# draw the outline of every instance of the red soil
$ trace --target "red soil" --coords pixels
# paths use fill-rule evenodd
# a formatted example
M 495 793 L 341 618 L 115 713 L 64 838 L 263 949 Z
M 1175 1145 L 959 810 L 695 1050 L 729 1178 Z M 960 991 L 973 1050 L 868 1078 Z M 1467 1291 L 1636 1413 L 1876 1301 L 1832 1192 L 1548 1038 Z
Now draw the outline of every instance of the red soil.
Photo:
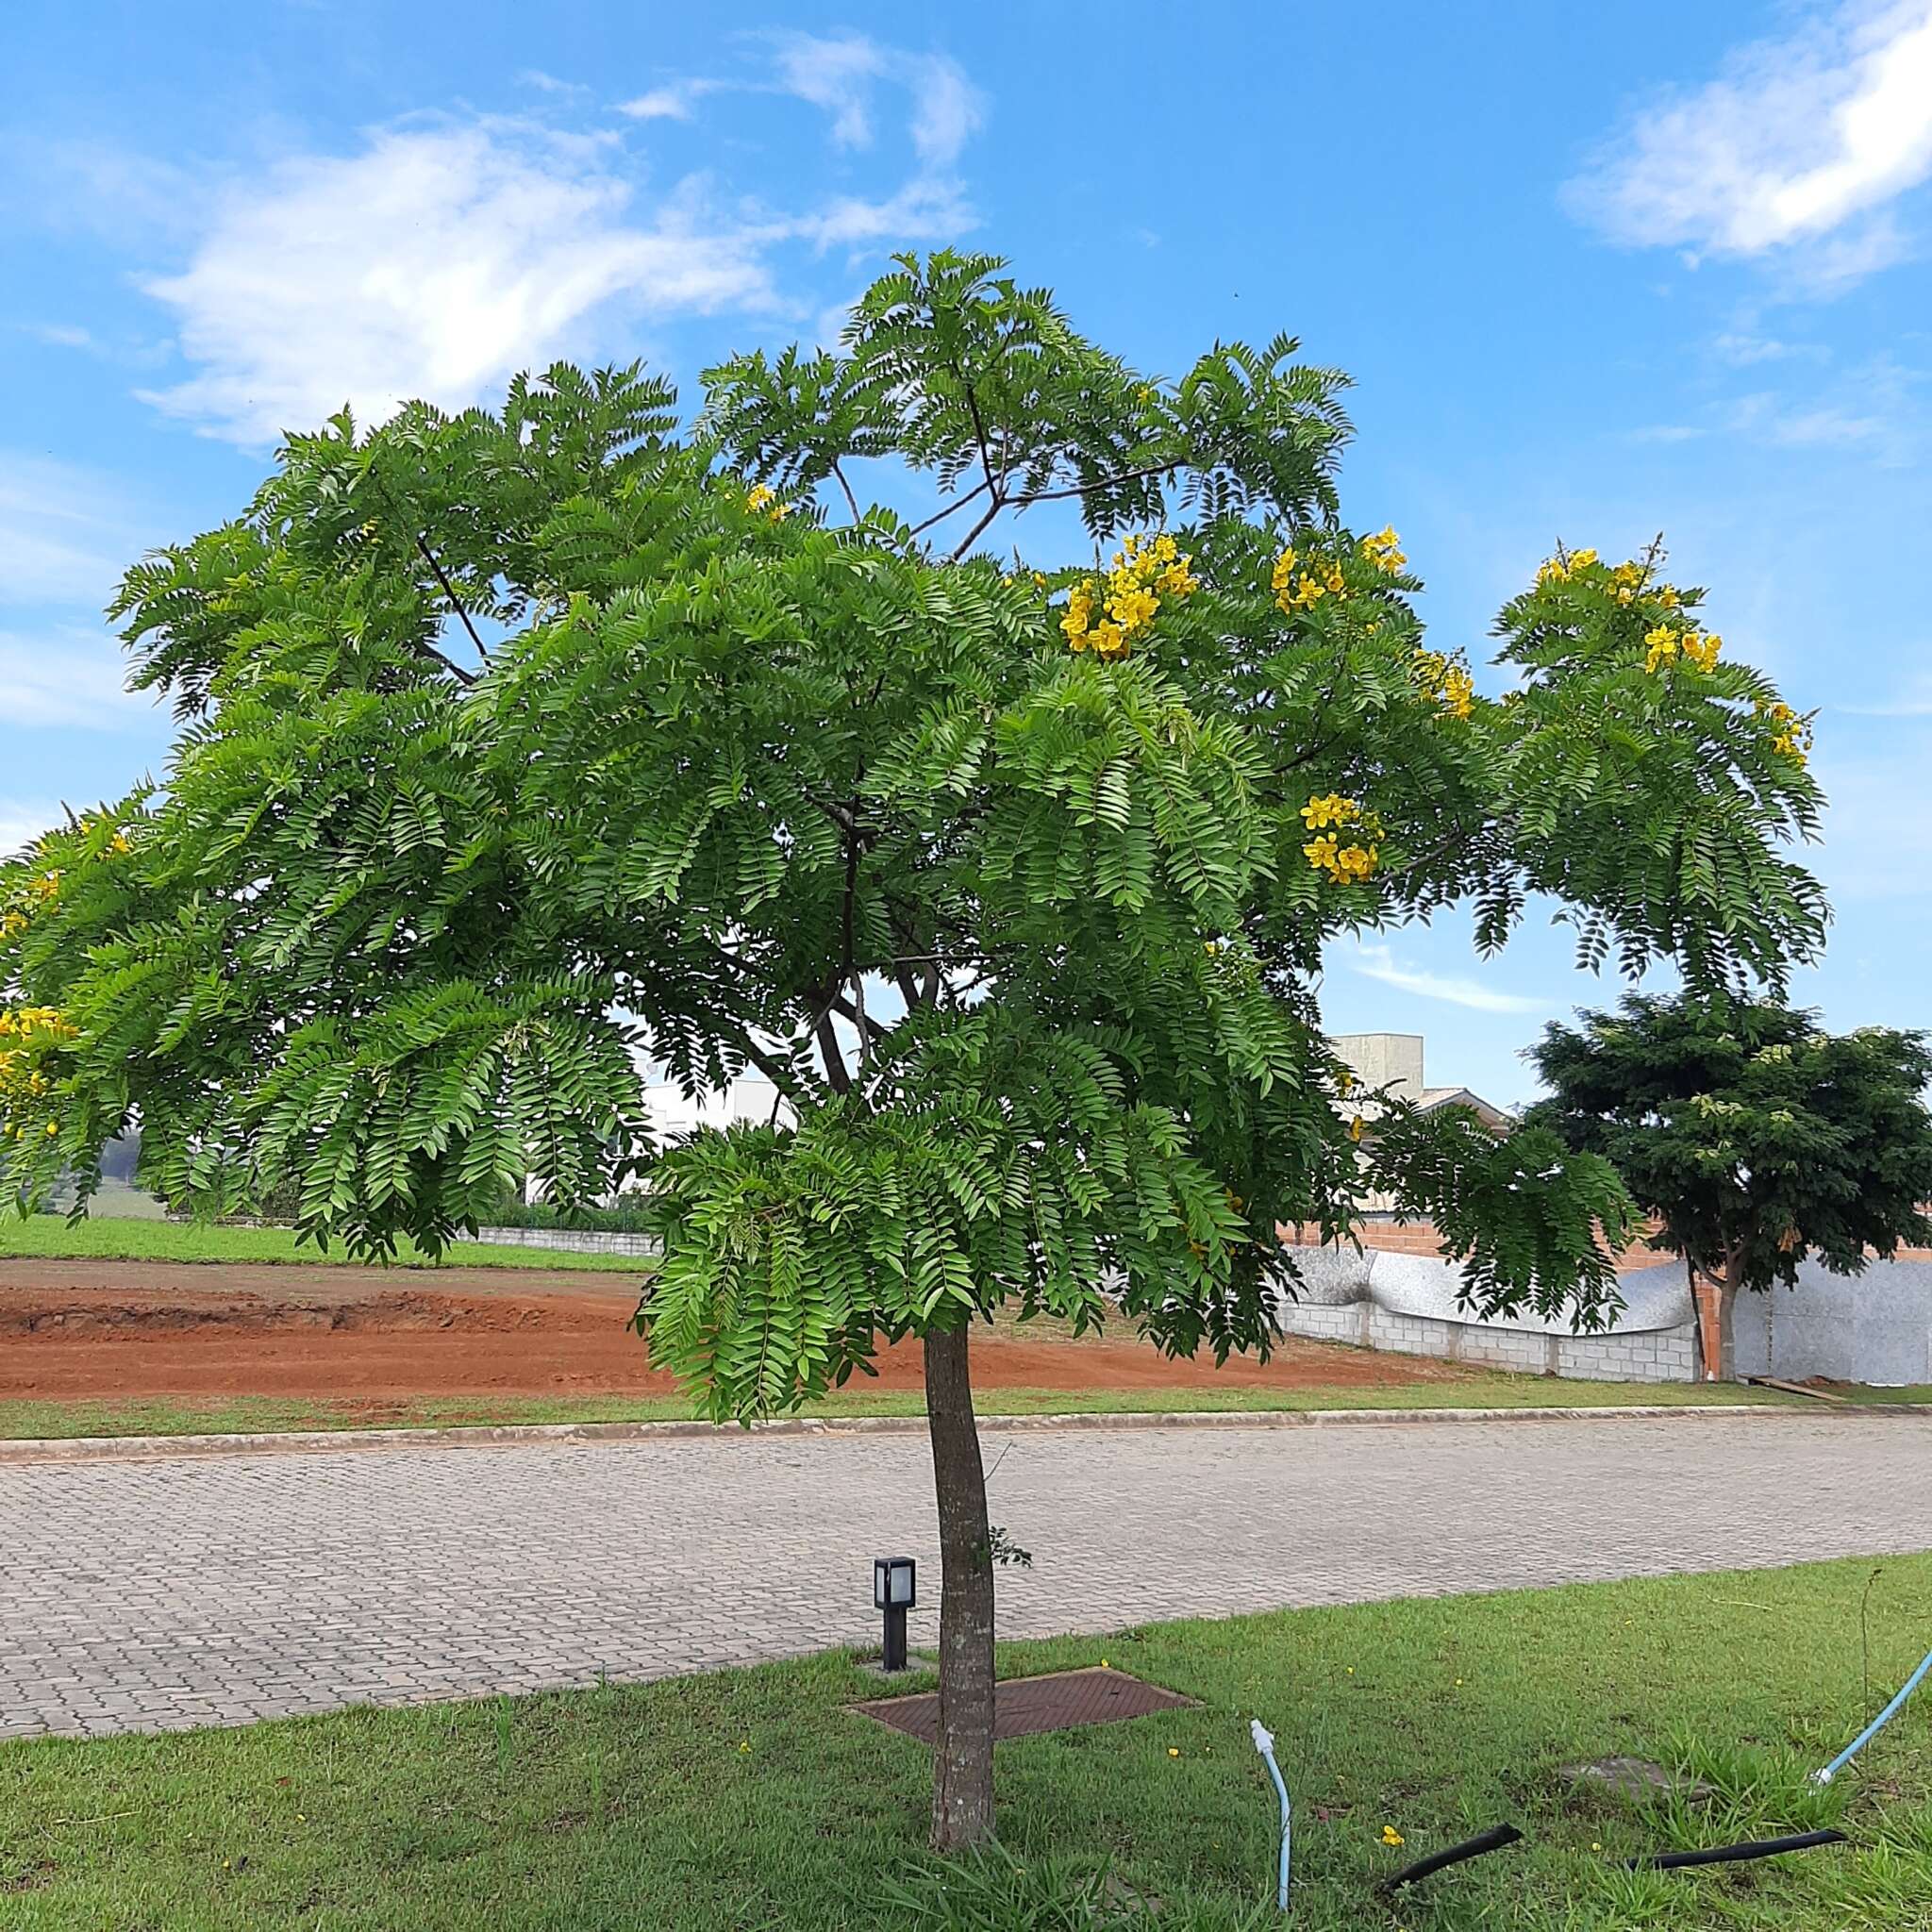
M 676 1382 L 648 1366 L 643 1343 L 625 1327 L 637 1304 L 636 1276 L 558 1271 L 451 1269 L 410 1273 L 333 1266 L 221 1266 L 75 1260 L 0 1261 L 0 1399 L 277 1396 L 369 1402 L 436 1396 L 675 1395 Z M 1309 1389 L 1462 1379 L 1452 1365 L 1287 1339 L 1270 1362 L 1168 1361 L 1129 1332 L 1103 1340 L 1003 1329 L 974 1338 L 974 1381 L 980 1389 L 1128 1390 L 1183 1387 Z M 924 1385 L 920 1347 L 911 1342 L 880 1349 L 877 1379 L 855 1377 L 866 1389 L 911 1391 Z

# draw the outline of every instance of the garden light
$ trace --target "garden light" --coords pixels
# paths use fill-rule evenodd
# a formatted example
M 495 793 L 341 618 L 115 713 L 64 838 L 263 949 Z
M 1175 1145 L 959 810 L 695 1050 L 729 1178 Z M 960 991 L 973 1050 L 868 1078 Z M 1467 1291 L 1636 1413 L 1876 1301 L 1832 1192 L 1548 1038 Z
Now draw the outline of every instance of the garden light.
M 884 1624 L 882 1668 L 887 1674 L 904 1671 L 907 1667 L 907 1612 L 916 1605 L 916 1563 L 910 1557 L 879 1557 L 874 1559 L 874 1606 L 882 1612 Z

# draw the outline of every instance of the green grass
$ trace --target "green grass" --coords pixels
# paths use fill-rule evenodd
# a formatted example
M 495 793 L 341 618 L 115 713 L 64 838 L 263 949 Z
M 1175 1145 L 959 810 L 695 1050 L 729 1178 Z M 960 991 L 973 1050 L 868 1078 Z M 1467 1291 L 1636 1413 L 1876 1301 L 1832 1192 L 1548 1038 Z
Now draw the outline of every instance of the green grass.
M 1832 1392 L 1842 1395 L 1854 1403 L 1867 1406 L 1906 1404 L 1932 1406 L 1932 1384 L 1881 1387 L 1849 1384 L 1832 1384 Z
M 700 1412 L 688 1398 L 613 1394 L 583 1397 L 446 1397 L 376 1402 L 295 1398 L 161 1398 L 135 1401 L 0 1399 L 0 1441 L 99 1437 L 689 1420 Z M 1338 1409 L 1617 1407 L 1701 1404 L 1804 1407 L 1803 1399 L 1760 1390 L 1631 1383 L 1581 1383 L 1522 1375 L 1499 1374 L 1460 1381 L 1287 1391 L 1259 1388 L 1192 1388 L 1081 1391 L 997 1388 L 979 1391 L 982 1415 L 1239 1412 L 1257 1413 Z M 919 1391 L 869 1392 L 838 1391 L 801 1412 L 814 1418 L 924 1415 L 924 1400 Z
M 299 1246 L 291 1229 L 120 1218 L 90 1219 L 75 1224 L 56 1215 L 0 1216 L 0 1258 L 119 1259 L 216 1264 L 344 1264 L 354 1259 L 339 1245 L 324 1253 L 311 1244 Z M 647 1264 L 614 1257 L 468 1241 L 456 1243 L 444 1256 L 442 1266 L 564 1269 L 637 1275 Z M 400 1245 L 396 1266 L 423 1269 L 438 1265 L 410 1242 Z
M 1838 1785 L 1821 1792 L 1803 1777 L 1840 1747 L 1924 1652 L 1932 1598 L 1932 1556 L 1155 1625 L 1107 1637 L 1004 1646 L 1003 1674 L 1108 1662 L 1193 1695 L 1201 1708 L 1000 1745 L 996 1766 L 1004 1842 L 1023 1861 L 1110 1862 L 1117 1895 L 1171 1902 L 1148 1930 L 1205 1925 L 1174 1901 L 1222 1902 L 1221 1924 L 1268 1893 L 1275 1847 L 1275 1804 L 1246 1731 L 1253 1713 L 1272 1725 L 1297 1808 L 1294 1925 L 1317 1932 L 1517 1931 L 1923 1932 L 1932 1924 L 1932 1705 L 1910 1706 Z M 923 1749 L 841 1708 L 879 1687 L 832 1656 L 658 1685 L 323 1718 L 170 1737 L 0 1744 L 0 1921 L 12 1932 L 302 1927 L 323 1932 L 590 1932 L 594 1928 L 817 1932 L 883 1925 L 881 1890 L 920 1848 L 929 1762 Z M 1618 1751 L 1688 1767 L 1718 1789 L 1702 1807 L 1576 1794 L 1556 1775 L 1561 1761 Z M 1840 1824 L 1854 1844 L 1699 1874 L 1621 1873 L 1622 1857 Z M 1436 1878 L 1386 1908 L 1369 1887 L 1407 1859 L 1507 1819 L 1528 1842 Z M 1869 1605 L 1872 1682 L 1862 1681 L 1858 1605 L 1875 1567 Z M 1087 1924 L 1017 1917 L 958 1924 Z

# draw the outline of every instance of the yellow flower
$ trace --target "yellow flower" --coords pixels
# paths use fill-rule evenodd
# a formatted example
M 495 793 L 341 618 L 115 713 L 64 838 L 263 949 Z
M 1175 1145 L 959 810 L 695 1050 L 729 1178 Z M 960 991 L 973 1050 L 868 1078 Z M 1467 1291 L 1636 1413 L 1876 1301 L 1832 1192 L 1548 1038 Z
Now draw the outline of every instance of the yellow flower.
M 1072 649 L 1077 652 L 1085 649 L 1095 591 L 1091 582 L 1083 582 L 1075 585 L 1070 594 L 1067 609 L 1060 621 L 1060 627 Z
M 1568 559 L 1569 569 L 1573 574 L 1580 570 L 1586 569 L 1597 563 L 1599 555 L 1593 547 L 1571 552 Z
M 1382 531 L 1362 539 L 1357 546 L 1360 554 L 1387 575 L 1400 574 L 1407 560 L 1406 555 L 1399 549 L 1399 540 L 1392 526 L 1386 526 Z
M 1686 635 L 1682 646 L 1685 657 L 1707 674 L 1714 669 L 1723 642 L 1722 637 L 1715 633 L 1694 634 Z
M 1403 1836 L 1391 1824 L 1384 1824 L 1381 1834 L 1381 1841 L 1386 1847 L 1401 1847 L 1406 1841 Z
M 1293 609 L 1292 575 L 1298 553 L 1291 546 L 1284 549 L 1275 560 L 1271 573 L 1271 590 L 1279 608 L 1286 613 L 1291 614 Z
M 1319 870 L 1335 874 L 1338 870 L 1338 841 L 1332 834 L 1324 834 L 1302 848 L 1310 864 Z
M 1159 608 L 1159 599 L 1146 590 L 1136 586 L 1116 591 L 1108 600 L 1108 615 L 1128 635 L 1150 626 Z
M 1329 593 L 1340 596 L 1345 592 L 1345 577 L 1339 564 L 1331 564 L 1324 575 L 1324 586 Z
M 1355 823 L 1360 816 L 1361 808 L 1357 802 L 1332 792 L 1323 796 L 1312 796 L 1299 812 L 1311 830 L 1326 825 Z
M 747 509 L 756 514 L 762 511 L 773 524 L 780 523 L 789 513 L 789 507 L 777 501 L 775 492 L 763 484 L 756 484 L 747 493 L 745 501 Z
M 1648 649 L 1644 666 L 1646 673 L 1655 673 L 1662 662 L 1674 656 L 1679 648 L 1679 633 L 1668 626 L 1659 625 L 1645 634 L 1643 641 Z
M 1172 1758 L 1178 1758 L 1181 1755 L 1178 1747 L 1168 1747 L 1168 1756 Z
M 1756 707 L 1757 714 L 1772 727 L 1772 749 L 1796 758 L 1801 766 L 1805 764 L 1813 742 L 1813 733 L 1809 724 L 1781 701 L 1757 700 Z
M 1352 1141 L 1359 1143 L 1362 1138 L 1365 1127 L 1364 1118 L 1357 1114 L 1351 1120 L 1349 1131 Z

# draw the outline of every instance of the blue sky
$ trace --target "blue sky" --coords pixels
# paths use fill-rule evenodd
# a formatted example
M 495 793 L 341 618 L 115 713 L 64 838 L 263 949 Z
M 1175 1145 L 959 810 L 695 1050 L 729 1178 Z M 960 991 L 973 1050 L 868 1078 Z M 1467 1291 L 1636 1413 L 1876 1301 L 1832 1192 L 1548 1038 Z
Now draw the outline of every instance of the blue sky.
M 1711 586 L 1710 621 L 1819 719 L 1816 767 L 1834 801 L 1818 865 L 1838 910 L 1828 958 L 1797 990 L 1836 1025 L 1932 1023 L 1932 621 L 1924 607 L 1932 538 L 1932 0 L 1870 6 L 1292 4 L 750 7 L 429 4 L 59 5 L 16 0 L 0 29 L 10 103 L 0 159 L 0 320 L 9 406 L 0 439 L 0 844 L 14 845 L 58 810 L 117 793 L 164 758 L 168 720 L 127 695 L 99 609 L 128 560 L 234 513 L 264 469 L 278 427 L 309 425 L 347 399 L 370 416 L 416 392 L 451 406 L 494 397 L 511 370 L 548 358 L 646 358 L 685 384 L 716 354 L 824 332 L 891 249 L 958 242 L 1008 254 L 1027 279 L 1053 283 L 1079 324 L 1145 368 L 1172 373 L 1217 337 L 1299 334 L 1308 358 L 1350 370 L 1358 436 L 1342 478 L 1350 522 L 1401 530 L 1438 644 L 1483 651 L 1490 616 L 1559 539 L 1622 556 L 1664 530 L 1677 579 Z M 1430 1074 L 1509 1102 L 1531 1091 L 1516 1055 L 1547 1018 L 1617 991 L 1573 971 L 1565 933 L 1534 923 L 1499 960 L 1478 961 L 1455 919 L 1334 951 L 1324 991 L 1334 1027 L 1425 1032 Z

